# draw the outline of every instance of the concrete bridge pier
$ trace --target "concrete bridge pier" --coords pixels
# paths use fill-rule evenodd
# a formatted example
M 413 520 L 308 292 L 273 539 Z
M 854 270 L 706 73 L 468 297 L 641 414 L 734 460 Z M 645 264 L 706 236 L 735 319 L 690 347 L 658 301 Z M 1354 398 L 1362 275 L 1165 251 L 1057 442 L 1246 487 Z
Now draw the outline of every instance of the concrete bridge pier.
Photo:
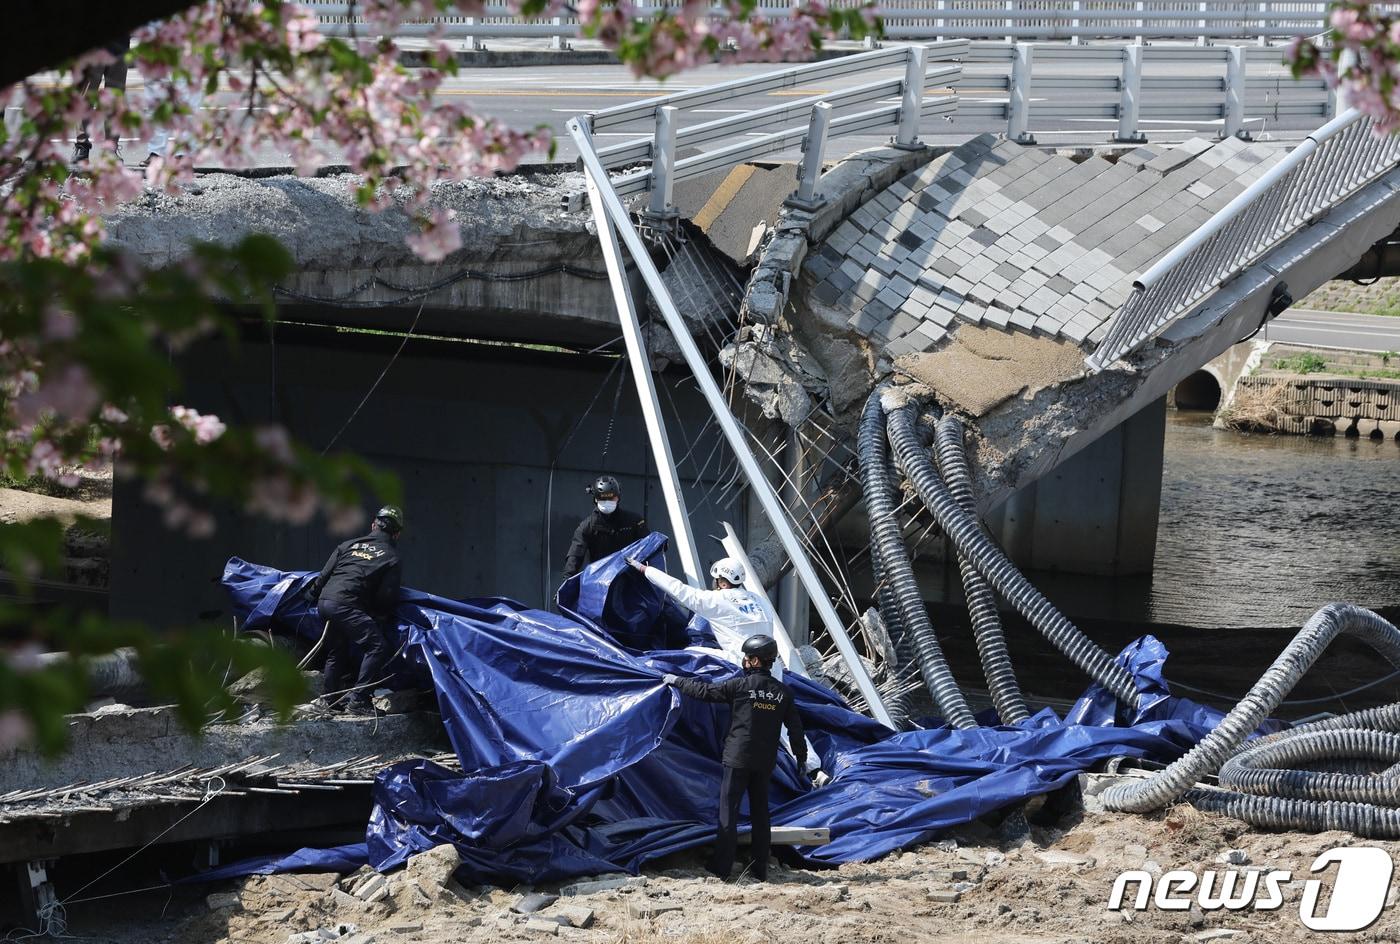
M 1165 398 L 1158 399 L 1069 458 L 1047 475 L 1013 492 L 1006 501 L 985 516 L 987 528 L 1017 565 L 1025 569 L 1113 577 L 1151 574 L 1154 558 L 1162 479 L 1166 408 Z

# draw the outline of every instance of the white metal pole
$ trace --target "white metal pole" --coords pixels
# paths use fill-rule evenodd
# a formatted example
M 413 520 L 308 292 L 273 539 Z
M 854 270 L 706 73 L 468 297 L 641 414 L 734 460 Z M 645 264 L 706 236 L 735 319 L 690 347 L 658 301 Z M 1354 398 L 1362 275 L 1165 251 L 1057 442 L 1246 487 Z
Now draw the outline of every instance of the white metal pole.
M 656 217 L 664 217 L 670 215 L 672 208 L 674 177 L 673 173 L 676 156 L 676 140 L 677 108 L 669 105 L 658 108 L 655 115 L 655 125 L 652 150 L 651 192 L 648 207 L 649 214 Z
M 1116 141 L 1124 142 L 1139 142 L 1146 139 L 1138 131 L 1139 123 L 1143 46 L 1135 44 L 1124 47 L 1119 110 L 1119 127 Z
M 1031 92 L 1033 46 L 1027 43 L 1018 43 L 1013 46 L 1013 62 L 1008 105 L 1008 123 L 1007 136 L 1009 140 L 1024 144 L 1034 144 L 1034 139 L 1028 132 L 1028 114 Z
M 585 181 L 623 334 L 625 345 L 653 456 L 658 472 L 671 526 L 686 579 L 692 586 L 703 587 L 703 570 L 661 412 L 650 364 L 615 231 L 603 207 L 599 185 L 589 170 L 585 167 Z
M 748 481 L 819 613 L 827 630 L 847 665 L 874 718 L 884 724 L 893 726 L 890 715 L 832 605 L 825 588 L 787 520 L 786 512 L 753 454 L 685 323 L 670 297 L 663 281 L 617 194 L 606 184 L 607 178 L 586 131 L 576 117 L 568 121 L 567 126 L 577 145 L 584 165 L 599 183 L 598 192 L 607 215 L 611 217 L 660 310 Z
M 894 145 L 902 149 L 913 149 L 921 147 L 918 137 L 926 72 L 927 48 L 920 44 L 907 47 L 907 56 L 899 123 Z
M 793 203 L 800 207 L 814 207 L 818 201 L 817 188 L 821 177 L 832 107 L 829 103 L 820 102 L 813 106 L 807 135 L 804 140 L 802 161 L 799 166 L 799 181 Z
M 1225 86 L 1225 101 L 1221 134 L 1222 140 L 1242 134 L 1244 128 L 1247 72 L 1246 68 L 1245 47 L 1239 46 L 1228 46 L 1227 51 L 1227 62 Z

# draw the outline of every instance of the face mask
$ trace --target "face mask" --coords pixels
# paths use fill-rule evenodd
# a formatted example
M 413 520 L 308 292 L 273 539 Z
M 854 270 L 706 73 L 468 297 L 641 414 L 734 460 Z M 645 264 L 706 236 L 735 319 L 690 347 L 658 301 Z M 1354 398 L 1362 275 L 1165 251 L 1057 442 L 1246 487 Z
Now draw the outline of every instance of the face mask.
M 596 506 L 599 511 L 605 515 L 613 513 L 618 508 L 618 501 L 614 499 L 609 500 L 602 500 L 597 502 Z

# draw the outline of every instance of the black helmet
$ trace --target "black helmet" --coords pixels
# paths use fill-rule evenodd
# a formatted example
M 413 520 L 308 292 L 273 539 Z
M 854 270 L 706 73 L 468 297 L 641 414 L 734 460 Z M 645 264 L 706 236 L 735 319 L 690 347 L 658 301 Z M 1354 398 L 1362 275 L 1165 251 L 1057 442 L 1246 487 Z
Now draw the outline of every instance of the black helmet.
M 381 523 L 384 530 L 391 534 L 396 534 L 404 528 L 404 513 L 398 506 L 386 505 L 375 514 L 375 520 Z
M 597 477 L 593 484 L 586 488 L 587 494 L 596 499 L 603 495 L 620 496 L 620 485 L 618 479 L 611 475 L 604 474 Z
M 771 666 L 778 656 L 778 646 L 776 640 L 771 636 L 763 634 L 755 634 L 748 637 L 742 645 L 742 652 L 744 656 L 757 658 L 765 664 Z

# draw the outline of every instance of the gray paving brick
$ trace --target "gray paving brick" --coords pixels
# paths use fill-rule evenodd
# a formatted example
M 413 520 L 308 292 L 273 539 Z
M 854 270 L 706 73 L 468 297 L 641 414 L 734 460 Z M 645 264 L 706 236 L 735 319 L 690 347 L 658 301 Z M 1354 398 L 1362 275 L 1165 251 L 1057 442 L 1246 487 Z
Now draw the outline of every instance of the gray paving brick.
M 1007 328 L 1011 318 L 1011 313 L 995 307 L 990 307 L 985 310 L 983 319 L 984 323 L 992 324 L 1000 328 Z
M 887 286 L 876 295 L 875 301 L 897 311 L 902 308 L 904 301 L 907 297 L 907 294 L 902 295 L 895 291 L 891 287 Z
M 862 333 L 869 333 L 873 331 L 882 323 L 880 317 L 867 306 L 857 311 L 848 319 L 847 324 L 854 329 Z
M 936 305 L 929 310 L 928 319 L 945 328 L 950 325 L 957 315 L 957 309 L 941 305 Z
M 1030 332 L 1034 331 L 1037 319 L 1028 312 L 1022 311 L 1015 311 L 1010 314 L 1009 320 L 1011 325 L 1017 328 Z
M 916 286 L 909 296 L 910 301 L 915 301 L 927 307 L 934 305 L 938 297 L 938 292 L 921 284 Z
M 873 259 L 871 266 L 874 271 L 880 275 L 886 278 L 893 276 L 897 268 L 897 264 L 893 258 L 887 255 L 881 254 Z
M 942 340 L 946 333 L 946 327 L 936 321 L 930 320 L 925 320 L 920 324 L 916 330 L 915 335 L 922 335 L 926 340 L 925 342 L 926 346 L 935 344 Z
M 911 260 L 906 260 L 897 267 L 897 274 L 908 280 L 911 284 L 917 281 L 923 272 L 923 267 L 919 265 Z
M 993 292 L 999 292 L 1008 287 L 1010 281 L 993 271 L 985 276 L 979 283 L 980 286 L 985 287 Z

